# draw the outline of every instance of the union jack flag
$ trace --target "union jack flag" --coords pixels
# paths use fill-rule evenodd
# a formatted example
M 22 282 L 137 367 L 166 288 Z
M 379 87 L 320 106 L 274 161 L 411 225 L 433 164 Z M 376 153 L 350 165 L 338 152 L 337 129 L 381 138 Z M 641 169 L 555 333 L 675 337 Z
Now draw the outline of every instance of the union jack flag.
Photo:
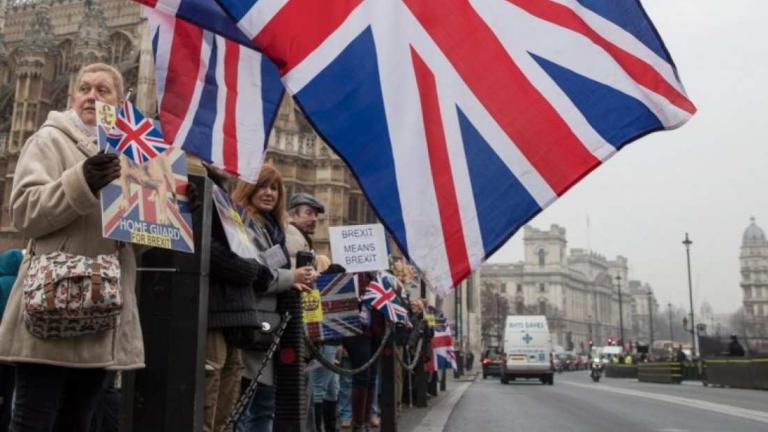
M 680 82 L 674 62 L 638 0 L 325 0 L 216 0 L 230 15 L 234 25 L 277 66 L 282 80 L 324 140 L 347 162 L 376 212 L 404 253 L 422 270 L 441 294 L 460 282 L 529 220 L 628 143 L 654 131 L 677 128 L 697 111 Z M 203 0 L 143 0 L 212 30 L 211 18 L 198 11 Z M 229 18 L 221 15 L 217 20 L 219 26 Z
M 453 347 L 453 339 L 451 334 L 450 327 L 446 326 L 443 329 L 436 328 L 431 343 L 433 354 L 433 365 L 437 370 L 448 369 L 457 369 L 456 356 Z
M 401 304 L 394 290 L 395 284 L 393 276 L 387 275 L 383 275 L 380 281 L 371 281 L 366 288 L 366 290 L 361 300 L 372 308 L 378 310 L 392 322 L 394 323 L 407 321 L 408 317 L 408 312 Z
M 165 151 L 170 147 L 163 138 L 161 131 L 155 127 L 152 119 L 145 118 L 141 112 L 129 101 L 124 100 L 118 110 L 115 125 L 112 129 L 106 131 L 106 139 L 108 144 L 118 152 L 126 156 L 137 164 L 143 163 L 157 156 Z
M 359 306 L 357 295 L 357 279 L 354 274 L 346 273 L 339 274 L 326 274 L 319 277 L 316 282 L 316 289 L 320 291 L 323 314 L 323 321 L 319 323 L 306 323 L 306 329 L 310 340 L 317 341 L 337 340 L 343 338 L 362 334 L 362 325 L 360 321 Z
M 256 182 L 261 167 L 266 140 L 284 92 L 275 65 L 251 47 L 243 47 L 231 38 L 241 42 L 248 40 L 238 36 L 239 32 L 233 25 L 229 28 L 235 32 L 226 34 L 229 40 L 169 15 L 145 7 L 144 12 L 148 19 L 152 36 L 159 115 L 167 141 L 212 164 L 249 182 Z M 221 14 L 221 10 L 214 1 L 206 1 L 205 6 Z M 178 7 L 183 9 L 183 5 L 176 1 Z

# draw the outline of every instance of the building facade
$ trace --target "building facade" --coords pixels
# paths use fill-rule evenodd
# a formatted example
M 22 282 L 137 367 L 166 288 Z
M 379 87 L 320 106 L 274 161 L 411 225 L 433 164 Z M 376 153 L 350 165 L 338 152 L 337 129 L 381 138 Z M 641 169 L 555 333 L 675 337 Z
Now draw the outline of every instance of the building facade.
M 765 338 L 768 338 L 768 240 L 763 229 L 756 224 L 755 218 L 751 218 L 750 224 L 743 233 L 740 257 L 741 275 L 741 287 L 743 292 L 744 328 L 749 338 L 762 339 L 765 343 Z
M 0 250 L 12 247 L 24 247 L 25 241 L 11 226 L 8 205 L 16 159 L 23 144 L 42 124 L 50 110 L 67 109 L 77 71 L 84 65 L 99 61 L 115 65 L 124 75 L 127 89 L 132 89 L 133 99 L 138 108 L 150 117 L 156 115 L 156 100 L 151 48 L 147 26 L 137 3 L 125 0 L 0 0 L 0 192 L 1 213 L 0 218 Z M 290 98 L 286 97 L 281 106 L 268 145 L 266 160 L 274 164 L 284 175 L 287 193 L 306 192 L 316 195 L 326 206 L 327 212 L 321 216 L 316 237 L 316 251 L 330 255 L 327 227 L 332 226 L 372 222 L 376 219 L 354 178 L 341 159 L 337 157 L 313 130 Z
M 636 342 L 641 335 L 639 319 L 636 326 L 633 311 L 639 311 L 637 300 L 628 285 L 628 266 L 626 257 L 618 256 L 612 261 L 594 252 L 579 249 L 567 250 L 566 229 L 553 224 L 548 230 L 541 230 L 528 226 L 524 227 L 524 261 L 515 263 L 503 264 L 485 264 L 480 269 L 480 282 L 483 296 L 500 295 L 507 301 L 509 314 L 539 314 L 547 317 L 554 344 L 566 350 L 587 351 L 590 340 L 596 345 L 603 345 L 619 339 L 621 331 L 620 308 L 623 321 L 625 343 Z M 493 311 L 482 311 L 485 317 L 493 316 Z M 654 298 L 650 304 L 657 304 Z M 619 301 L 621 291 L 621 308 Z

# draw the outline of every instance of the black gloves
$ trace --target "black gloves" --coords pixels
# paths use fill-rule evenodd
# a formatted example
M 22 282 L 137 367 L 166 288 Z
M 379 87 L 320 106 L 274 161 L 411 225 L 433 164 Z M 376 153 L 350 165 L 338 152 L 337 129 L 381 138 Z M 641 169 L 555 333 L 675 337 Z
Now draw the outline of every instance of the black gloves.
M 83 173 L 86 181 L 90 189 L 94 194 L 112 181 L 120 177 L 121 168 L 119 159 L 117 155 L 113 153 L 99 153 L 86 159 L 83 165 Z
M 202 200 L 198 193 L 198 191 L 195 184 L 191 182 L 187 182 L 185 194 L 187 198 L 188 202 L 188 207 L 190 212 L 194 212 L 201 206 Z

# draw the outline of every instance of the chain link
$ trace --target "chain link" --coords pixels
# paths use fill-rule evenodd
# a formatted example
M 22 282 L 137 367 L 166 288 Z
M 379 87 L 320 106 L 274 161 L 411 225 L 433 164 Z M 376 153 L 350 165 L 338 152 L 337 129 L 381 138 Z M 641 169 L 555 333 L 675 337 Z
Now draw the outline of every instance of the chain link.
M 282 319 L 282 323 L 276 331 L 274 336 L 274 340 L 267 351 L 266 356 L 259 369 L 256 375 L 238 400 L 232 412 L 224 424 L 219 430 L 219 432 L 225 432 L 230 431 L 234 424 L 241 417 L 243 412 L 252 399 L 258 387 L 258 380 L 262 375 L 264 370 L 278 348 L 280 340 L 286 327 L 291 317 L 290 312 L 284 312 Z
M 415 352 L 416 354 L 413 359 L 413 363 L 409 364 L 403 359 L 401 354 L 399 354 L 395 349 L 395 355 L 398 361 L 403 367 L 405 369 L 409 371 L 413 371 L 419 361 L 421 357 L 420 352 L 421 354 L 424 338 L 420 338 L 416 346 Z M 407 350 L 408 346 L 407 345 L 403 347 L 403 351 Z
M 340 375 L 349 376 L 359 373 L 371 367 L 381 354 L 392 332 L 393 323 L 387 322 L 386 330 L 379 347 L 368 361 L 359 367 L 354 369 L 350 369 L 342 368 L 325 358 L 308 338 L 306 333 L 304 337 L 308 347 L 314 358 L 326 368 Z

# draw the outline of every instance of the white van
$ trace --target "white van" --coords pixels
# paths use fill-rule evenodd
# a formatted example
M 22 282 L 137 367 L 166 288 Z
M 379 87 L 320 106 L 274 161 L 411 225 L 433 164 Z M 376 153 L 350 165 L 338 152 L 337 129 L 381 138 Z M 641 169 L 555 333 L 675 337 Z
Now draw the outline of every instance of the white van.
M 503 353 L 505 357 L 501 370 L 501 383 L 505 384 L 516 378 L 528 378 L 539 379 L 543 384 L 553 385 L 553 372 L 551 355 L 552 351 L 552 344 L 546 317 L 542 315 L 509 315 L 506 320 L 504 335 Z

